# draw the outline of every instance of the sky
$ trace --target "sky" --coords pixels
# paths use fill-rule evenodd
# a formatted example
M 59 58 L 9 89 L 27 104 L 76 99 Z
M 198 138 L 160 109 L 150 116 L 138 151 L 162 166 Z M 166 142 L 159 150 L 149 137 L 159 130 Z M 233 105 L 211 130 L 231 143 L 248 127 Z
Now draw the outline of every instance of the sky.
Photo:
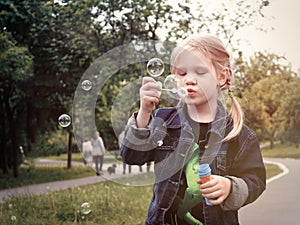
M 269 0 L 269 5 L 261 11 L 265 15 L 264 18 L 258 18 L 254 26 L 249 27 L 245 27 L 235 33 L 235 38 L 240 39 L 240 49 L 247 58 L 253 56 L 254 52 L 260 51 L 262 52 L 273 53 L 280 56 L 285 56 L 290 63 L 294 72 L 298 72 L 300 68 L 300 25 L 298 25 L 300 18 L 300 0 Z M 234 7 L 238 0 L 195 0 L 190 3 L 192 4 L 196 4 L 194 8 L 196 10 L 197 1 L 201 1 L 204 6 L 205 4 L 205 9 L 208 13 L 213 11 L 224 10 L 222 4 L 223 3 L 229 8 Z M 255 8 L 260 0 L 246 0 L 246 3 L 254 6 Z M 267 33 L 254 28 L 257 27 L 269 28 Z M 183 2 L 180 0 L 170 0 L 173 5 Z
M 248 29 L 249 31 L 244 30 L 240 37 L 244 40 L 244 44 L 241 47 L 243 51 L 247 54 L 251 55 L 255 51 L 265 51 L 279 55 L 285 56 L 292 66 L 293 71 L 298 72 L 298 69 L 300 69 L 300 27 L 299 23 L 300 19 L 300 0 L 270 0 L 270 5 L 263 10 L 263 12 L 268 19 L 265 23 L 265 25 L 269 25 L 274 28 L 274 29 L 266 33 L 250 28 Z

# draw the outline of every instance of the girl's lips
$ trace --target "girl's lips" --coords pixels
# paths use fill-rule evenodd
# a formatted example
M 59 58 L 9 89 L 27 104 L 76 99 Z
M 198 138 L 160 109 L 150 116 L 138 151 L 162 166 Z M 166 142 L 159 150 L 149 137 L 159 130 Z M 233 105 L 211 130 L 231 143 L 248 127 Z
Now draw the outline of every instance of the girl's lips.
M 188 88 L 187 91 L 188 95 L 191 96 L 195 95 L 196 93 L 196 91 L 190 88 Z

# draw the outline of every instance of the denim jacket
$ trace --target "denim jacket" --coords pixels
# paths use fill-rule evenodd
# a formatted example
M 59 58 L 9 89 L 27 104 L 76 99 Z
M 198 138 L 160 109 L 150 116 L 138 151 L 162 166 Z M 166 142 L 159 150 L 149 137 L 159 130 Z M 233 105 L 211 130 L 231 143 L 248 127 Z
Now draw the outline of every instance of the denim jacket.
M 174 107 L 158 109 L 146 128 L 137 128 L 136 123 L 136 113 L 129 119 L 122 146 L 121 151 L 122 158 L 125 163 L 133 165 L 142 165 L 147 162 L 154 161 L 155 182 L 153 186 L 153 196 L 149 207 L 148 214 L 145 225 L 164 225 L 166 213 L 171 206 L 176 196 L 179 186 L 184 166 L 191 156 L 195 138 L 191 127 L 185 115 L 185 106 L 178 108 Z M 232 128 L 232 120 L 220 102 L 218 102 L 218 108 L 216 116 L 211 126 L 209 142 L 205 149 L 199 149 L 203 152 L 200 158 L 200 163 L 209 163 L 213 174 L 225 176 L 232 180 L 232 184 L 231 193 L 224 202 L 220 205 L 207 206 L 203 200 L 204 225 L 235 225 L 239 224 L 237 210 L 243 206 L 252 202 L 258 198 L 265 189 L 266 185 L 266 174 L 257 138 L 253 131 L 244 125 L 239 135 L 232 139 L 226 142 L 221 141 L 229 132 Z

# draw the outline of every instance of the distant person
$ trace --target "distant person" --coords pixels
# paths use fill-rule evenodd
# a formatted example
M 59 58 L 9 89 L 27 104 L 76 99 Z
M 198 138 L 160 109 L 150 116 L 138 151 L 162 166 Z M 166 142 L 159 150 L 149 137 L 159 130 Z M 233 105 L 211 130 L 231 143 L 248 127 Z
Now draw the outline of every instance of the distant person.
M 147 170 L 147 172 L 150 172 L 151 162 L 147 162 L 146 164 Z
M 115 154 L 115 159 L 118 159 L 119 155 L 119 148 L 117 147 L 114 152 Z
M 124 130 L 119 134 L 118 141 L 119 149 L 121 149 L 122 143 L 122 141 L 124 137 Z M 126 165 L 127 164 L 123 163 L 123 174 L 126 174 Z M 131 165 L 128 165 L 128 173 L 131 173 Z
M 106 151 L 103 141 L 98 131 L 96 131 L 93 136 L 91 141 L 92 147 L 93 145 L 93 150 L 92 154 L 93 156 L 93 160 L 95 164 L 96 174 L 99 176 L 102 171 L 103 161 L 104 155 Z
M 23 148 L 23 146 L 19 146 L 19 148 L 21 156 L 21 163 L 24 163 L 25 161 L 25 154 Z
M 93 147 L 89 138 L 85 136 L 84 141 L 82 144 L 82 149 L 84 160 L 84 164 L 87 165 L 92 165 L 93 157 L 92 153 L 93 151 Z

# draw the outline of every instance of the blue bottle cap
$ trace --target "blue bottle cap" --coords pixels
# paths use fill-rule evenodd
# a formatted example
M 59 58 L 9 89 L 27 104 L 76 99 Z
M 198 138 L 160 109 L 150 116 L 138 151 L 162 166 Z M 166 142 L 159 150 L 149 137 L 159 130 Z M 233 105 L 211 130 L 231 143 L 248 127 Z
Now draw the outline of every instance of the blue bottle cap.
M 200 177 L 205 177 L 211 175 L 211 169 L 209 165 L 210 164 L 200 164 L 198 167 L 198 173 Z

